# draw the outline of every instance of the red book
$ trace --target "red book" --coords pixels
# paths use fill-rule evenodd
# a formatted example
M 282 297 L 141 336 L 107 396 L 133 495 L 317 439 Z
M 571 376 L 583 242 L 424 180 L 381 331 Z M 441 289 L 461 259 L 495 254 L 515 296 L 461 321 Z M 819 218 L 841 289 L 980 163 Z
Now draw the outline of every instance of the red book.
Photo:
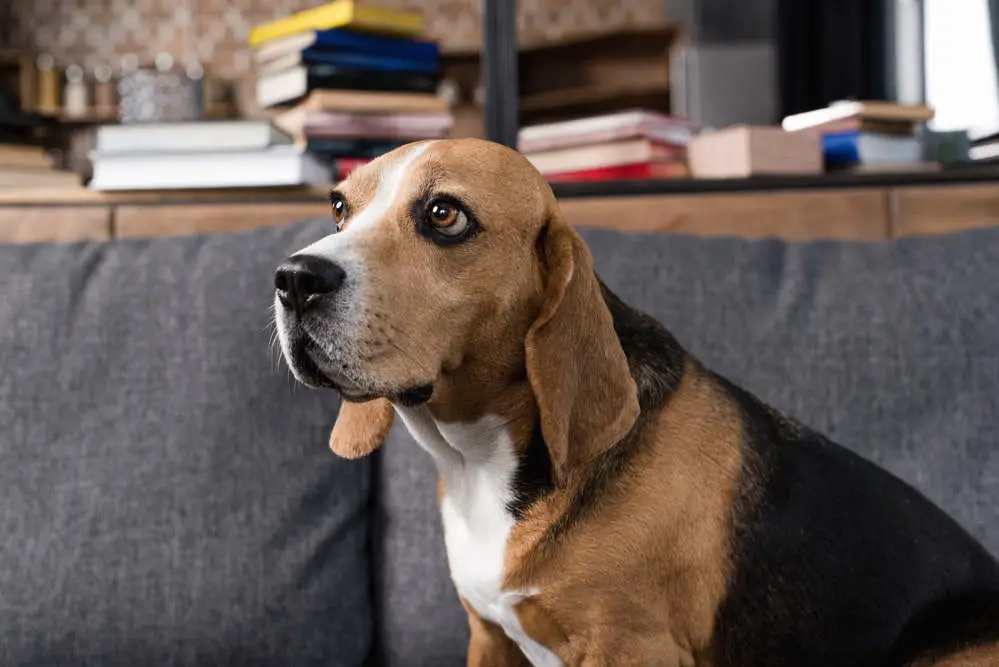
M 333 179 L 338 182 L 344 180 L 355 170 L 359 167 L 371 161 L 369 158 L 337 158 L 333 165 Z
M 565 121 L 536 125 L 523 128 L 518 132 L 518 150 L 527 154 L 640 138 L 660 143 L 683 147 L 697 134 L 697 129 L 687 119 L 670 116 L 647 110 L 638 109 Z
M 642 138 L 595 144 L 525 154 L 528 160 L 543 174 L 547 174 L 607 168 L 630 164 L 652 162 L 664 162 L 669 163 L 685 161 L 686 149 L 674 145 Z
M 618 180 L 657 179 L 682 178 L 688 176 L 689 172 L 685 163 L 679 162 L 641 162 L 600 168 L 545 174 L 546 179 L 550 182 L 572 182 Z

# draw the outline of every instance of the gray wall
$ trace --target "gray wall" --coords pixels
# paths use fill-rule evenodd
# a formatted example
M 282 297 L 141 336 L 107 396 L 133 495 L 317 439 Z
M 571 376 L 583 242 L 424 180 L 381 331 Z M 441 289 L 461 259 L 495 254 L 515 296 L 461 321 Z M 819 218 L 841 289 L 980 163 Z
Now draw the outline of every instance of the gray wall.
M 776 9 L 776 0 L 665 0 L 667 15 L 683 24 L 690 39 L 699 42 L 767 41 L 774 40 L 776 33 L 775 17 Z

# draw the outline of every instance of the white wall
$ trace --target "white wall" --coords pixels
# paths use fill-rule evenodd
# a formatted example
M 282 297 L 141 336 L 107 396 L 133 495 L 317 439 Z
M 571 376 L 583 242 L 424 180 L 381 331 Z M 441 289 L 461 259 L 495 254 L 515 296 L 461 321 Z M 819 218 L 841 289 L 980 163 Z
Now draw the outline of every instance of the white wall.
M 999 127 L 999 98 L 987 0 L 924 0 L 926 94 L 927 102 L 937 110 L 933 126 L 937 130 L 954 130 Z

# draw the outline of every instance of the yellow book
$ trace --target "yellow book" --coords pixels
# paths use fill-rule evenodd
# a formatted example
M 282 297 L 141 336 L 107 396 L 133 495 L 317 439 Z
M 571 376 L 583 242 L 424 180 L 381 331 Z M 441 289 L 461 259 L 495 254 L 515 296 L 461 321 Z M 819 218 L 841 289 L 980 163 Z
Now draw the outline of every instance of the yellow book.
M 280 20 L 258 26 L 252 29 L 249 36 L 250 45 L 256 47 L 265 42 L 307 31 L 340 28 L 348 28 L 404 37 L 417 37 L 423 34 L 424 28 L 422 15 L 416 12 L 360 4 L 354 0 L 337 0 L 310 10 L 299 12 Z

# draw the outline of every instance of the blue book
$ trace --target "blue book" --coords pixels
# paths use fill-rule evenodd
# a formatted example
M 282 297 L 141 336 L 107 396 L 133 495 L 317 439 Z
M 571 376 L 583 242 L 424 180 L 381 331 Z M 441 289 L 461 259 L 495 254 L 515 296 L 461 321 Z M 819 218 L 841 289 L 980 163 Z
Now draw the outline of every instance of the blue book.
M 903 164 L 918 163 L 921 159 L 922 150 L 920 140 L 914 136 L 903 136 L 855 131 L 839 132 L 823 134 L 823 152 L 826 163 L 833 166 Z
M 289 57 L 291 54 L 308 52 L 313 58 L 315 53 L 360 56 L 383 59 L 387 62 L 397 63 L 406 62 L 406 68 L 393 67 L 413 71 L 436 71 L 439 64 L 439 47 L 435 42 L 409 40 L 361 33 L 338 29 L 305 32 L 266 43 L 255 51 L 255 59 L 262 64 Z M 344 63 L 325 60 L 310 61 L 344 65 Z M 311 62 L 303 58 L 300 62 Z
M 301 64 L 313 65 L 322 64 L 358 70 L 393 71 L 436 73 L 437 69 L 436 63 L 416 61 L 390 56 L 341 51 L 334 51 L 313 47 L 309 47 L 301 52 L 300 60 Z

